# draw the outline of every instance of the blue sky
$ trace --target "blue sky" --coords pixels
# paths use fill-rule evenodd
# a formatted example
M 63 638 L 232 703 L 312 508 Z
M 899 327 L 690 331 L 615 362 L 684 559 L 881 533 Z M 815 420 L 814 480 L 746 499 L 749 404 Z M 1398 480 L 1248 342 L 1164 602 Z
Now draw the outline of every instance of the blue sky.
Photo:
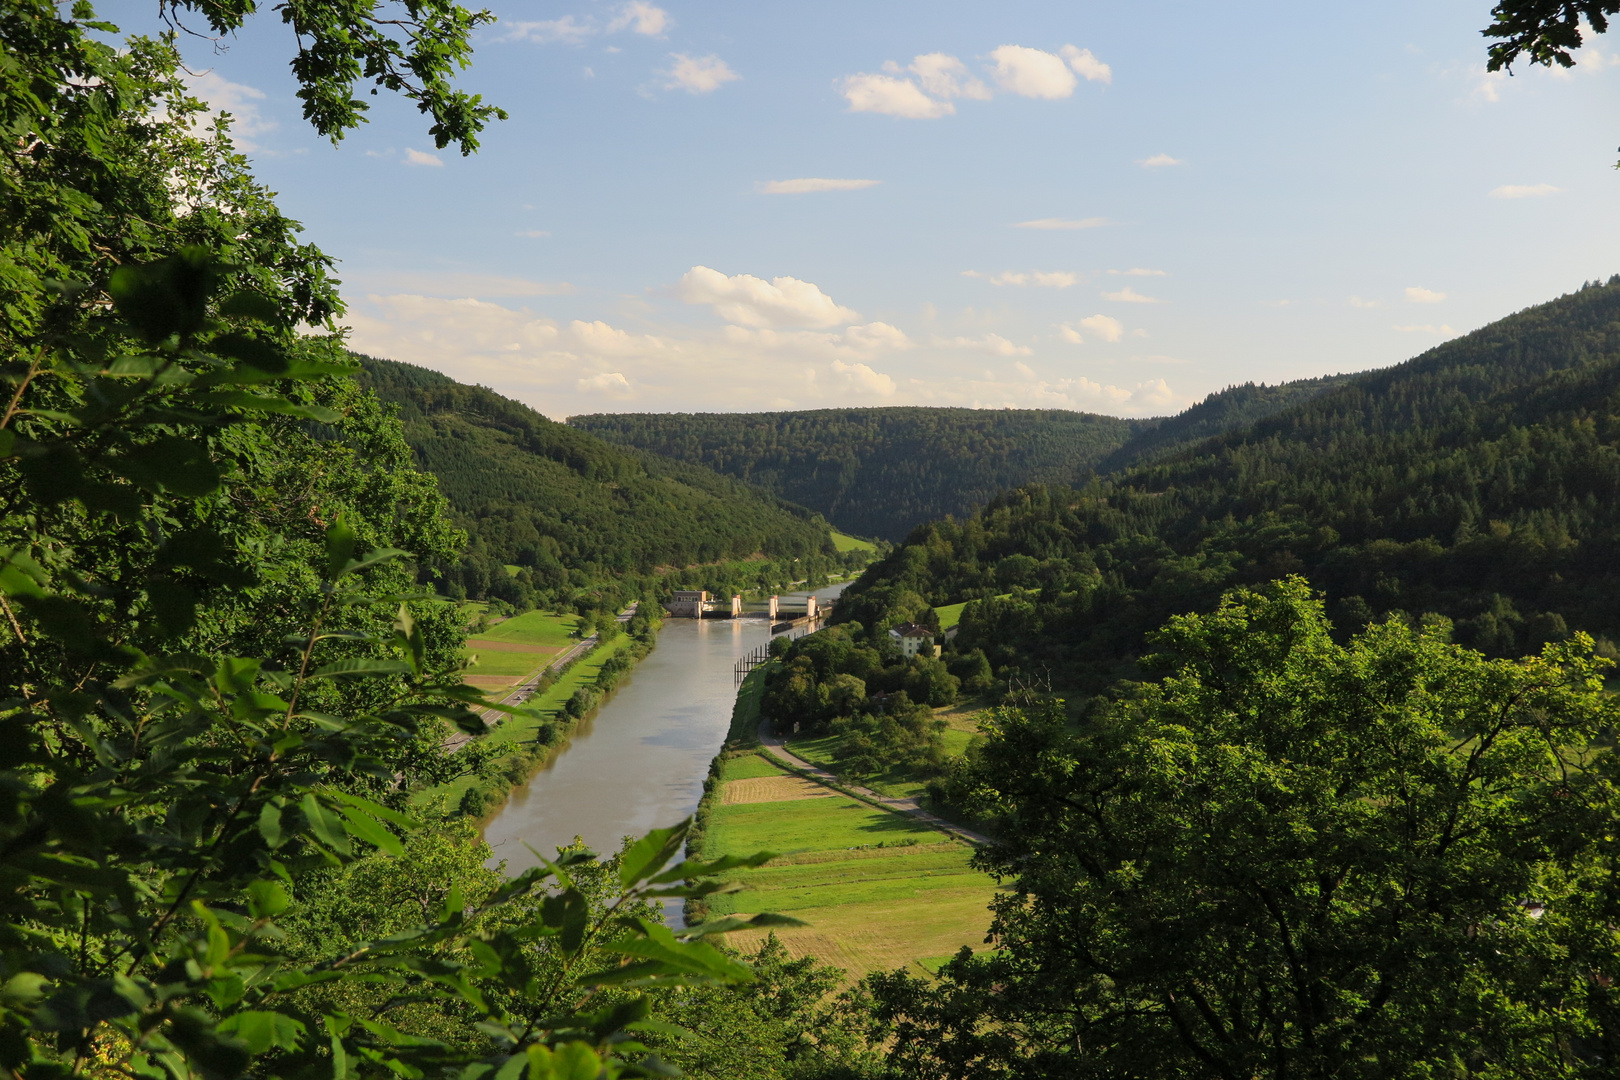
M 1391 3 L 778 3 L 579 2 L 499 3 L 462 84 L 510 111 L 471 159 L 434 148 L 409 104 L 378 97 L 370 123 L 333 149 L 301 122 L 286 65 L 292 43 L 274 18 L 263 19 L 221 53 L 198 41 L 186 46 L 202 94 L 234 112 L 258 172 L 311 239 L 340 259 L 354 347 L 492 386 L 556 417 L 595 411 L 742 410 L 885 404 L 1055 407 L 1144 416 L 1174 411 L 1225 385 L 1385 367 L 1509 313 L 1619 271 L 1620 39 L 1595 38 L 1572 73 L 1484 74 L 1486 0 Z M 148 5 L 122 1 L 107 10 L 128 30 L 150 27 Z

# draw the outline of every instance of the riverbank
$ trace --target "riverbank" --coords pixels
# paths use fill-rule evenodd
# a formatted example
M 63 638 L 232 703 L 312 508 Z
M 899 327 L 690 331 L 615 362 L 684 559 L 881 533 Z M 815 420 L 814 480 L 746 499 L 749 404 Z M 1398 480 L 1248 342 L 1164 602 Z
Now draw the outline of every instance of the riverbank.
M 810 956 L 842 967 L 855 979 L 869 972 L 910 966 L 931 972 L 964 945 L 981 949 L 989 923 L 988 904 L 996 889 L 991 878 L 970 868 L 971 846 L 919 817 L 901 813 L 836 789 L 805 771 L 793 771 L 767 756 L 756 735 L 766 667 L 752 671 L 739 690 L 726 745 L 712 763 L 690 849 L 705 859 L 766 849 L 784 853 L 765 866 L 733 875 L 744 889 L 690 908 L 689 919 L 776 910 L 804 920 L 808 926 L 778 929 L 775 934 L 792 956 Z M 751 948 L 759 935 L 736 935 L 738 948 Z
M 448 783 L 421 790 L 412 799 L 418 805 L 435 805 L 482 822 L 537 771 L 550 765 L 566 748 L 581 725 L 589 722 L 614 690 L 628 678 L 634 667 L 654 650 L 660 621 L 653 621 L 642 638 L 621 632 L 548 672 L 525 702 L 526 712 L 503 717 L 477 744 L 490 759 L 483 769 Z M 535 634 L 519 634 L 516 628 L 505 636 L 519 640 Z

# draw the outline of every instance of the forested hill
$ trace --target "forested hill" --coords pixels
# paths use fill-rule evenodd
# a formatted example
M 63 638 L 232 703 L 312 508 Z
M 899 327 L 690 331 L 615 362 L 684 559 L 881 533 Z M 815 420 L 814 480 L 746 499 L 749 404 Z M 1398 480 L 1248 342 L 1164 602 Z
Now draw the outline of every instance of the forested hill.
M 785 560 L 833 554 L 829 527 L 822 518 L 707 469 L 620 447 L 548 419 L 526 406 L 481 387 L 464 385 L 434 371 L 397 362 L 356 355 L 363 369 L 361 381 L 385 401 L 397 405 L 406 436 L 422 467 L 436 476 L 457 524 L 469 532 L 468 556 L 460 568 L 451 568 L 449 588 L 538 603 L 560 602 L 569 592 L 623 574 L 763 555 Z M 523 568 L 509 577 L 505 563 Z
M 964 515 L 1008 487 L 1027 482 L 1068 482 L 1121 445 L 1136 431 L 1132 420 L 1060 410 L 982 410 L 947 408 L 892 407 L 735 414 L 599 414 L 570 417 L 568 425 L 613 441 L 702 465 L 761 487 L 821 513 L 840 528 L 856 535 L 901 540 L 916 523 L 949 514 Z
M 595 414 L 570 417 L 567 424 L 614 442 L 704 466 L 758 486 L 818 512 L 847 532 L 899 541 L 917 524 L 949 515 L 966 516 L 1002 491 L 1025 484 L 1072 484 L 1091 474 L 1147 459 L 1237 425 L 1246 424 L 1321 393 L 1346 378 L 1337 376 L 1272 386 L 1248 384 L 1223 390 L 1176 417 L 1131 420 L 1072 411 L 900 407 L 727 414 Z
M 1264 420 L 1076 489 L 1030 486 L 1000 496 L 966 522 L 926 525 L 849 590 L 838 616 L 869 622 L 912 617 L 921 606 L 1001 596 L 965 610 L 960 642 L 982 645 L 1002 667 L 1045 668 L 1085 686 L 1131 671 L 1146 632 L 1174 613 L 1209 607 L 1224 588 L 1301 572 L 1326 594 L 1341 631 L 1391 612 L 1454 623 L 1455 639 L 1497 655 L 1517 654 L 1581 629 L 1606 638 L 1620 637 L 1620 288 L 1619 277 L 1507 318 L 1393 368 L 1357 377 Z
M 1132 438 L 1095 465 L 1095 472 L 1102 474 L 1155 458 L 1173 450 L 1182 449 L 1215 435 L 1250 425 L 1350 381 L 1354 376 L 1334 375 L 1273 385 L 1246 383 L 1211 394 L 1203 401 L 1174 416 L 1139 422 Z

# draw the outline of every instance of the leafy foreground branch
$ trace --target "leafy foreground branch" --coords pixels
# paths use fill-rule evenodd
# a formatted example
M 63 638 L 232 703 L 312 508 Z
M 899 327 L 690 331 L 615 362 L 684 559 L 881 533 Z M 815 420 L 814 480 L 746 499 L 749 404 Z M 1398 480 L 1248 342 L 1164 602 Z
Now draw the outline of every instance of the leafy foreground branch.
M 51 303 L 84 312 L 16 372 L 0 433 L 0 498 L 6 526 L 0 556 L 0 766 L 0 1069 L 33 1079 L 73 1074 L 178 1080 L 256 1075 L 532 1078 L 660 1075 L 669 1072 L 638 1040 L 655 1030 L 649 995 L 673 987 L 747 983 L 752 972 L 706 940 L 734 928 L 792 921 L 768 916 L 671 931 L 654 918 L 651 903 L 723 890 L 712 876 L 771 856 L 670 863 L 682 849 L 689 822 L 651 833 L 619 856 L 615 884 L 588 897 L 578 876 L 603 877 L 593 854 L 575 848 L 475 900 L 453 892 L 423 925 L 316 959 L 281 952 L 277 922 L 309 874 L 350 863 L 377 849 L 403 857 L 404 793 L 450 725 L 482 732 L 475 709 L 498 708 L 440 663 L 422 628 L 432 597 L 389 588 L 404 550 L 365 549 L 342 511 L 324 521 L 322 548 L 301 580 L 279 534 L 240 510 L 265 498 L 252 484 L 272 420 L 330 426 L 343 418 L 316 400 L 318 385 L 350 370 L 312 355 L 271 302 L 242 285 L 241 269 L 192 248 L 156 263 L 119 268 L 108 287 L 117 318 L 100 314 L 106 299 L 58 285 Z M 298 626 L 259 656 L 219 651 L 208 606 L 247 596 Z M 462 1018 L 477 1038 L 445 1041 L 405 1033 L 390 1020 L 395 1010 L 426 1003 Z M 286 572 L 272 590 L 241 564 L 254 552 Z M 341 1009 L 345 985 L 373 1007 Z

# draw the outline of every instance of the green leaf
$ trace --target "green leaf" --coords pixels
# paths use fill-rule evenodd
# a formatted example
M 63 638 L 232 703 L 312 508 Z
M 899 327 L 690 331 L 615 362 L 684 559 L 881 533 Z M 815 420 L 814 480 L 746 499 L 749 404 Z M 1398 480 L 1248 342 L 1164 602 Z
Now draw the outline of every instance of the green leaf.
M 135 447 L 125 454 L 108 460 L 107 464 L 110 469 L 155 493 L 170 493 L 189 498 L 197 498 L 211 493 L 220 486 L 221 476 L 218 467 L 210 457 L 206 440 L 174 436 L 165 436 Z
M 160 577 L 148 579 L 147 588 L 148 607 L 158 626 L 166 636 L 177 637 L 189 631 L 196 624 L 196 596 L 190 589 L 176 582 Z
M 250 411 L 295 416 L 331 424 L 343 419 L 341 413 L 321 405 L 296 403 L 284 397 L 260 395 L 244 391 L 218 391 L 207 394 L 200 402 L 211 410 L 219 408 L 234 407 Z
M 349 855 L 352 850 L 349 838 L 342 818 L 321 804 L 312 793 L 306 793 L 300 802 L 300 806 L 313 833 L 324 844 L 343 855 Z
M 349 527 L 340 513 L 328 526 L 325 537 L 326 567 L 326 579 L 335 581 L 352 559 L 357 537 L 353 529 Z
M 350 807 L 339 807 L 339 811 L 348 822 L 348 832 L 398 858 L 404 856 L 404 848 L 398 837 L 376 820 Z
M 281 312 L 275 302 L 261 293 L 248 289 L 242 289 L 233 293 L 220 303 L 218 310 L 221 315 L 251 320 L 272 326 L 280 325 L 283 321 Z
M 248 335 L 239 333 L 228 333 L 212 340 L 207 346 L 208 351 L 228 358 L 241 361 L 261 370 L 278 376 L 284 374 L 289 366 L 288 358 L 283 350 L 270 343 Z
M 778 853 L 765 851 L 747 855 L 729 855 L 707 862 L 699 860 L 686 860 L 648 880 L 651 885 L 711 876 L 735 869 L 759 867 L 778 857 Z
M 249 912 L 256 919 L 272 918 L 284 912 L 291 904 L 291 900 L 279 882 L 261 879 L 251 882 L 245 890 L 248 900 Z
M 29 491 L 37 500 L 51 506 L 74 496 L 82 486 L 84 466 L 78 454 L 72 447 L 60 444 L 47 447 L 43 452 L 30 454 L 22 459 L 18 468 L 28 483 Z
M 331 662 L 320 667 L 309 677 L 314 678 L 359 677 L 403 674 L 408 675 L 412 673 L 411 666 L 402 661 L 378 659 L 345 659 Z
M 574 1041 L 561 1044 L 553 1049 L 538 1044 L 530 1046 L 527 1051 L 529 1062 L 529 1080 L 598 1080 L 602 1072 L 603 1062 L 592 1047 L 582 1042 Z
M 184 337 L 201 330 L 207 318 L 207 302 L 224 267 L 206 249 L 190 246 L 163 260 L 142 265 L 126 264 L 114 270 L 109 282 L 109 289 L 119 315 L 151 343 L 158 343 L 176 335 Z
M 0 458 L 6 458 L 11 456 L 15 442 L 15 432 L 10 429 L 0 429 Z
M 694 938 L 743 930 L 779 926 L 801 926 L 810 925 L 801 920 L 782 914 L 766 912 L 747 917 L 734 916 L 705 922 L 681 931 L 683 937 Z
M 602 951 L 640 959 L 643 963 L 590 975 L 581 980 L 581 985 L 602 985 L 665 975 L 689 975 L 725 983 L 745 983 L 753 980 L 754 974 L 748 966 L 730 958 L 703 941 L 681 942 L 670 929 L 657 922 L 642 918 L 635 920 L 642 930 L 640 934 L 632 933 L 599 947 Z
M 304 1024 L 281 1013 L 265 1011 L 246 1011 L 231 1015 L 219 1023 L 217 1030 L 223 1033 L 234 1035 L 245 1043 L 249 1053 L 258 1056 L 274 1048 L 289 1051 L 297 1051 L 307 1030 Z
M 577 953 L 582 946 L 590 915 L 588 902 L 578 889 L 568 888 L 561 893 L 547 896 L 541 906 L 542 920 L 546 925 L 560 930 L 559 944 L 568 953 Z
M 689 817 L 672 827 L 652 830 L 637 841 L 621 858 L 619 872 L 621 886 L 628 889 L 660 870 L 679 852 L 684 844 L 693 819 Z
M 360 810 L 370 816 L 396 825 L 404 829 L 417 829 L 422 825 L 417 819 L 373 801 L 341 791 L 334 790 L 329 793 L 331 798 Z
M 342 568 L 338 574 L 339 578 L 353 574 L 369 568 L 380 563 L 408 556 L 409 553 L 399 549 L 389 548 L 379 548 L 371 551 L 357 560 L 352 561 Z
M 258 820 L 258 828 L 262 837 L 271 849 L 279 848 L 283 842 L 282 807 L 274 803 L 266 803 L 261 809 Z
M 50 980 L 46 975 L 35 972 L 24 971 L 12 976 L 0 988 L 0 1005 L 13 1009 L 29 1006 L 44 998 L 50 986 Z

